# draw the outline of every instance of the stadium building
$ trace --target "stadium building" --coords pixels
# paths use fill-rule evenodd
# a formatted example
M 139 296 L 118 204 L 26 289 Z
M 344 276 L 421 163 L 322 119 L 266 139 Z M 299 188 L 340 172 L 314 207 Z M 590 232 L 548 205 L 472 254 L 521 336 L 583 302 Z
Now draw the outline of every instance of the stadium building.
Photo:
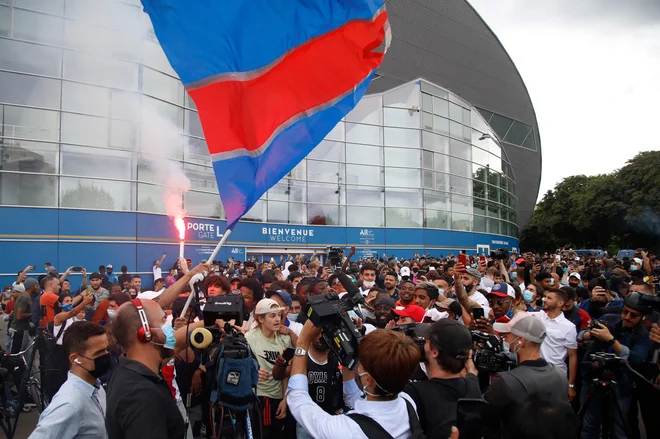
M 166 252 L 164 267 L 172 266 L 178 253 L 178 237 L 165 207 L 165 198 L 186 211 L 186 256 L 198 263 L 208 255 L 225 229 L 224 215 L 197 111 L 169 65 L 137 0 L 0 0 L 0 265 L 5 284 L 29 263 L 41 271 L 46 260 L 62 271 L 68 266 L 85 265 L 90 273 L 102 264 L 127 265 L 130 272 L 151 273 L 152 262 Z M 414 253 L 440 255 L 466 250 L 471 253 L 503 247 L 516 250 L 520 231 L 530 218 L 538 192 L 541 173 L 541 144 L 533 106 L 520 74 L 496 36 L 466 0 L 389 0 L 387 4 L 394 41 L 366 96 L 308 157 L 267 193 L 238 224 L 218 259 L 277 258 L 288 253 L 324 253 L 329 246 L 358 248 L 358 256 L 389 255 L 411 257 Z M 153 142 L 153 126 L 167 134 L 168 148 Z M 185 175 L 191 184 L 189 190 L 177 194 L 178 181 L 170 176 Z

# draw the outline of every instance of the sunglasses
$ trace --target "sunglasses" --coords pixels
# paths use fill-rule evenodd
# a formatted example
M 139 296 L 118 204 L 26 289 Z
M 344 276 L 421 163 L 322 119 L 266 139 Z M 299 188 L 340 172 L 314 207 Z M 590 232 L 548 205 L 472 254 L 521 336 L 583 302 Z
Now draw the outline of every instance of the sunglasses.
M 511 302 L 512 299 L 500 299 L 494 300 L 496 299 L 492 299 L 488 301 L 490 305 L 496 304 L 499 306 L 501 306 L 505 304 L 506 303 Z

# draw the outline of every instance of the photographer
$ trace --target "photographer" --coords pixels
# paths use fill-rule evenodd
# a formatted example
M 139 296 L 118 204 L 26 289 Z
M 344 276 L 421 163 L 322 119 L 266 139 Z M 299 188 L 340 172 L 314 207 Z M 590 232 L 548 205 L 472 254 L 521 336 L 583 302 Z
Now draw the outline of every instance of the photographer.
M 568 384 L 566 375 L 543 359 L 541 355 L 541 346 L 546 336 L 546 330 L 542 322 L 530 314 L 523 312 L 519 312 L 507 323 L 494 323 L 493 328 L 502 335 L 510 352 L 517 356 L 518 367 L 506 372 L 501 372 L 494 376 L 488 389 L 484 395 L 484 399 L 489 403 L 492 410 L 491 415 L 498 416 L 511 404 L 525 399 L 534 394 L 557 404 L 566 403 Z
M 398 396 L 419 362 L 419 351 L 414 342 L 398 332 L 383 330 L 376 330 L 361 339 L 357 373 L 357 378 L 366 397 L 360 398 L 361 393 L 355 378 L 356 373 L 344 367 L 343 372 L 344 402 L 355 409 L 345 415 L 329 415 L 310 398 L 308 391 L 307 362 L 307 352 L 312 342 L 320 336 L 322 329 L 316 328 L 308 319 L 301 333 L 292 366 L 287 395 L 288 406 L 296 420 L 313 437 L 317 439 L 344 437 L 354 439 L 358 439 L 389 435 L 397 439 L 407 439 L 420 428 L 416 414 L 410 403 Z
M 641 366 L 651 349 L 651 341 L 649 337 L 649 332 L 642 324 L 643 318 L 651 312 L 651 307 L 640 303 L 641 293 L 631 293 L 624 301 L 624 307 L 620 315 L 610 314 L 604 316 L 598 321 L 594 321 L 590 328 L 581 331 L 578 337 L 578 341 L 585 341 L 594 340 L 588 351 L 586 361 L 590 353 L 603 352 L 613 353 L 625 360 L 634 368 Z M 605 420 L 601 419 L 601 406 L 603 402 L 594 398 L 585 415 L 582 439 L 598 438 L 601 424 Z M 619 398 L 624 414 L 628 411 L 632 399 L 633 387 L 633 376 L 627 369 L 622 368 L 616 371 L 615 377 Z M 620 418 L 619 413 L 615 411 L 613 437 L 626 437 L 624 426 L 624 420 Z M 588 375 L 589 370 L 584 370 L 583 375 L 582 401 L 584 402 L 592 377 Z
M 448 438 L 451 433 L 451 428 L 456 422 L 457 401 L 462 398 L 481 398 L 481 394 L 475 368 L 469 355 L 472 344 L 472 338 L 469 330 L 456 321 L 447 319 L 443 319 L 430 325 L 425 335 L 426 341 L 424 347 L 426 371 L 429 381 L 420 381 L 407 384 L 404 388 L 402 396 L 415 404 L 423 431 L 428 438 Z M 461 373 L 467 366 L 468 372 L 465 378 L 461 378 Z

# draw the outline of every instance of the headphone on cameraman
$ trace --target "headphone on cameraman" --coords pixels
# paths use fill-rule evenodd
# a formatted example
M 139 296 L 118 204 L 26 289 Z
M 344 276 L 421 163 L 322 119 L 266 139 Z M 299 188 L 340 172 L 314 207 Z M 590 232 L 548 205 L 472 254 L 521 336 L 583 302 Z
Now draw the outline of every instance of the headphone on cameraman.
M 136 298 L 131 300 L 131 303 L 133 303 L 137 310 L 140 318 L 141 326 L 137 331 L 137 337 L 139 341 L 143 343 L 147 343 L 151 341 L 152 337 L 151 331 L 148 322 L 146 314 L 140 299 Z

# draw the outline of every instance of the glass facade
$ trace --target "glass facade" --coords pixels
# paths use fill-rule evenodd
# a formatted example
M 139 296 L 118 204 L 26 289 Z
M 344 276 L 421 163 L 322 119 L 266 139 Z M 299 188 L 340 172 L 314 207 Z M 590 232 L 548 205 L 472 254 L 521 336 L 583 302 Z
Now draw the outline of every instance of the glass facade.
M 163 214 L 168 181 L 162 178 L 163 169 L 188 176 L 191 188 L 178 201 L 191 217 L 225 218 L 197 110 L 168 63 L 151 30 L 142 34 L 134 29 L 149 26 L 138 0 L 111 1 L 63 0 L 0 0 L 0 205 L 36 206 L 142 212 Z M 439 86 L 420 80 L 377 95 L 366 95 L 317 147 L 281 181 L 268 191 L 245 216 L 243 221 L 360 227 L 429 228 L 518 236 L 514 175 L 509 160 L 497 142 L 498 122 L 493 114 L 488 123 L 471 105 Z M 146 108 L 153 109 L 175 130 L 177 148 L 152 148 L 145 139 Z M 522 145 L 531 135 L 525 125 L 509 122 L 507 138 Z M 106 17 L 120 15 L 123 20 L 110 20 Z

